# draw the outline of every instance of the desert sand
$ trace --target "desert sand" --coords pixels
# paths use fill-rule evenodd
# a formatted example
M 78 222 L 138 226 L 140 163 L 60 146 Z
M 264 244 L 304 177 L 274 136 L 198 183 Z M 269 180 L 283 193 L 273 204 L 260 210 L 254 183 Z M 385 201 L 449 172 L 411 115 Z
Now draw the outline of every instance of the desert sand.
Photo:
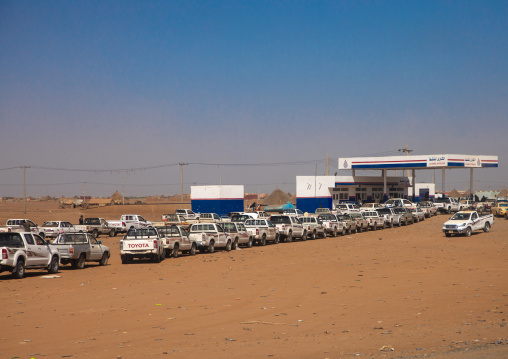
M 23 280 L 12 279 L 9 272 L 0 273 L 0 358 L 355 358 L 508 358 L 508 251 L 508 220 L 496 219 L 490 233 L 474 233 L 470 238 L 458 237 L 446 238 L 440 230 L 448 216 L 441 215 L 410 226 L 302 242 L 284 243 L 231 251 L 167 259 L 159 264 L 144 261 L 121 265 L 118 246 L 120 237 L 100 236 L 100 240 L 111 248 L 111 257 L 107 267 L 89 264 L 82 271 L 62 266 L 57 278 L 42 278 L 49 273 L 42 270 L 31 270 Z M 80 214 L 117 220 L 121 214 L 136 213 L 150 220 L 159 220 L 161 214 L 175 210 L 168 205 L 114 206 L 87 210 L 75 209 L 58 209 L 54 202 L 29 203 L 27 214 L 23 214 L 22 203 L 0 203 L 0 223 L 4 224 L 7 218 L 29 218 L 40 224 L 45 220 L 70 220 L 76 224 Z

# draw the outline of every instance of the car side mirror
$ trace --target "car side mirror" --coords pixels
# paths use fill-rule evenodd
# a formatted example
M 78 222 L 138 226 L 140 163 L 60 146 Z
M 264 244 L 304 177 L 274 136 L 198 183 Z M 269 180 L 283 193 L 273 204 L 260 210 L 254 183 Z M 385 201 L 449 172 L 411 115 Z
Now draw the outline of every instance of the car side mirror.
M 102 244 L 102 241 L 100 240 L 99 239 L 98 244 Z

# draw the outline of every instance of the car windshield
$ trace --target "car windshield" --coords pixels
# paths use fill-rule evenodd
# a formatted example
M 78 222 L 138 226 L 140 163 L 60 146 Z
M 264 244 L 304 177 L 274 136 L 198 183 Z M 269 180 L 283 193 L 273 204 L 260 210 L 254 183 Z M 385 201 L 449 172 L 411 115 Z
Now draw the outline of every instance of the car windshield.
M 319 215 L 318 218 L 323 221 L 332 221 L 336 220 L 335 216 L 331 214 L 321 214 L 323 215 Z
M 470 217 L 471 213 L 464 213 L 458 212 L 452 216 L 451 220 L 468 220 Z
M 60 236 L 57 243 L 60 244 L 82 244 L 87 243 L 86 236 L 84 233 L 76 233 L 74 234 L 65 234 Z
M 387 208 L 379 208 L 381 209 L 377 209 L 377 212 L 381 214 L 391 214 L 391 210 Z
M 44 222 L 43 227 L 58 227 L 58 222 Z
M 157 227 L 158 232 L 167 236 L 168 237 L 176 237 L 180 235 L 180 233 L 177 227 L 175 226 L 166 226 L 162 227 Z

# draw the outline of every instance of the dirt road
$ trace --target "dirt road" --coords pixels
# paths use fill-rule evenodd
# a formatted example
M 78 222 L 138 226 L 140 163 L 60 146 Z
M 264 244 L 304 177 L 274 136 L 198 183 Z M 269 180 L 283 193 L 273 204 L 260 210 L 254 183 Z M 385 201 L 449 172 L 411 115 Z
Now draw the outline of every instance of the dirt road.
M 327 238 L 191 256 L 167 259 L 159 264 L 144 262 L 122 265 L 119 256 L 119 237 L 99 237 L 113 249 L 108 267 L 89 265 L 83 271 L 62 267 L 58 278 L 45 279 L 46 271 L 28 271 L 26 279 L 12 280 L 7 272 L 0 274 L 1 298 L 0 357 L 5 358 L 260 358 L 384 358 L 407 357 L 463 358 L 508 357 L 508 251 L 508 220 L 497 219 L 490 233 L 475 233 L 469 238 L 459 237 L 445 238 L 440 229 L 447 216 L 443 215 L 409 226 L 334 238 Z M 26 215 L 40 222 L 55 214 L 42 211 Z M 11 212 L 12 217 L 23 218 L 22 214 Z M 71 216 L 78 218 L 80 212 L 76 211 Z

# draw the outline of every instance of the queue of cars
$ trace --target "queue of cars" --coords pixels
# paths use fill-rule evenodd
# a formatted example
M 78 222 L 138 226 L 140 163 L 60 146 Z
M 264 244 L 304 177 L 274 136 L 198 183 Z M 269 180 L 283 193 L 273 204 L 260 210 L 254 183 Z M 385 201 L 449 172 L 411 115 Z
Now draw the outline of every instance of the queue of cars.
M 384 204 L 366 204 L 360 207 L 356 204 L 339 205 L 335 210 L 318 208 L 314 214 L 303 213 L 299 209 L 271 215 L 261 211 L 249 213 L 233 213 L 226 219 L 214 214 L 205 215 L 202 220 L 193 213 L 180 211 L 175 218 L 163 214 L 163 222 L 155 223 L 149 222 L 139 215 L 123 215 L 119 221 L 107 221 L 101 218 L 84 219 L 86 224 L 75 226 L 65 221 L 47 221 L 40 227 L 28 219 L 8 219 L 6 227 L 0 228 L 0 271 L 10 271 L 15 278 L 23 278 L 26 269 L 47 269 L 49 273 L 57 273 L 60 265 L 70 264 L 77 269 L 85 268 L 85 262 L 96 262 L 101 266 L 106 266 L 111 255 L 110 248 L 96 239 L 101 234 L 112 236 L 125 232 L 120 242 L 120 255 L 123 265 L 137 259 L 148 259 L 158 264 L 167 257 L 178 257 L 180 253 L 195 255 L 197 251 L 213 253 L 216 249 L 233 250 L 242 246 L 249 248 L 256 244 L 262 247 L 268 243 L 291 242 L 296 239 L 303 241 L 320 237 L 337 236 L 416 223 L 437 214 L 440 207 L 446 214 L 451 210 L 446 205 L 460 202 L 438 201 L 446 206 L 439 206 L 431 202 L 422 201 L 417 204 L 404 200 L 395 200 Z M 508 202 L 497 202 L 492 207 L 492 214 L 481 216 L 475 211 L 463 211 L 454 209 L 457 213 L 443 225 L 443 232 L 448 238 L 451 234 L 470 236 L 473 231 L 482 230 L 487 233 L 493 224 L 495 215 L 508 217 Z

